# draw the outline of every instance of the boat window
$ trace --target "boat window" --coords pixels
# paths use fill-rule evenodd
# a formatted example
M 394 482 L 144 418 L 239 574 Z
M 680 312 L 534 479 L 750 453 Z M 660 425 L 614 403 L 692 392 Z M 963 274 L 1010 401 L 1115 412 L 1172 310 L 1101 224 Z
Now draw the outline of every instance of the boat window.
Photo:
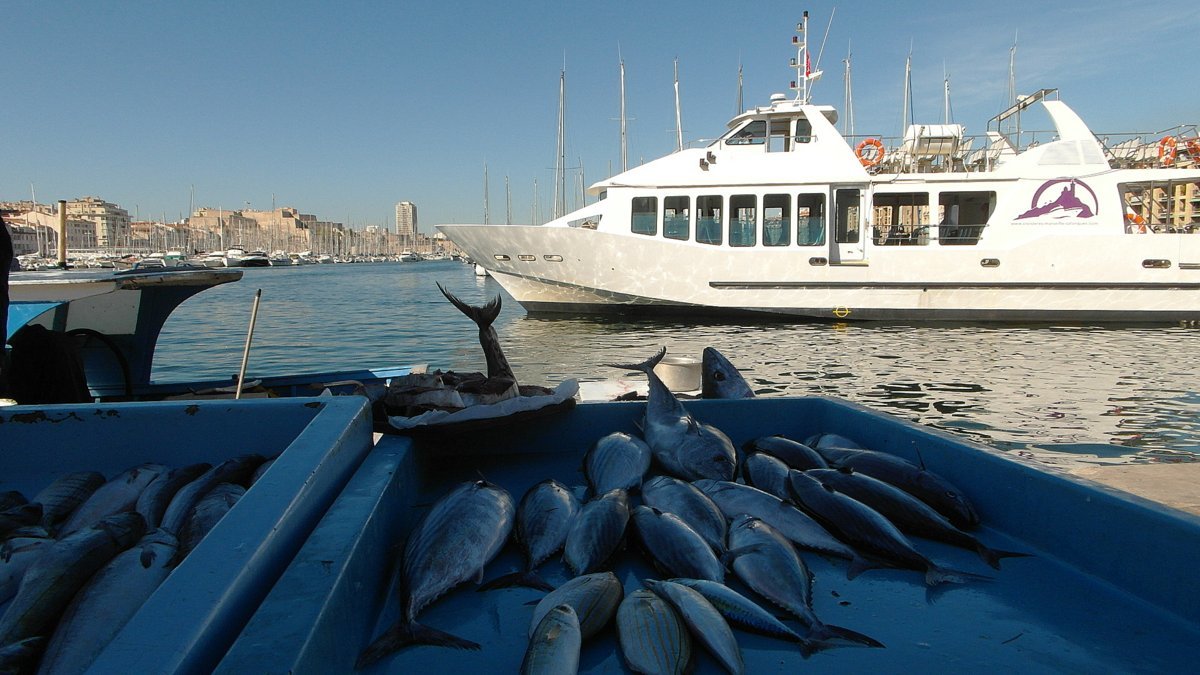
M 690 235 L 690 197 L 684 196 L 671 196 L 664 198 L 663 221 L 663 233 L 666 238 L 688 241 Z
M 785 152 L 789 150 L 791 145 L 790 128 L 790 120 L 784 119 L 777 119 L 773 120 L 768 120 L 769 124 L 768 143 L 767 152 Z
M 836 215 L 834 236 L 837 243 L 856 243 L 860 241 L 860 208 L 861 194 L 859 189 L 855 188 L 835 190 Z
M 1200 182 L 1190 181 L 1148 181 L 1144 182 L 1119 184 L 1118 188 L 1123 200 L 1125 212 L 1125 233 L 1160 232 L 1171 232 L 1188 233 L 1200 231 Z
M 633 233 L 647 235 L 655 235 L 657 231 L 657 197 L 633 197 L 632 202 L 631 228 Z
M 825 242 L 825 194 L 801 194 L 797 196 L 797 229 L 796 233 L 797 245 L 804 246 L 823 246 Z
M 763 144 L 766 134 L 766 120 L 753 120 L 738 130 L 726 139 L 726 144 L 731 145 Z
M 790 244 L 790 194 L 768 194 L 763 196 L 763 213 L 762 238 L 764 246 L 786 246 Z
M 722 244 L 722 219 L 723 197 L 719 195 L 698 196 L 696 205 L 697 213 L 696 242 L 700 243 L 718 245 Z
M 876 245 L 923 245 L 928 244 L 930 218 L 929 197 L 928 193 L 875 194 L 873 202 L 873 240 Z
M 938 238 L 941 245 L 976 245 L 995 207 L 996 191 L 972 191 L 970 192 L 951 192 L 941 193 L 939 197 Z
M 729 245 L 733 247 L 747 247 L 754 246 L 756 242 L 757 214 L 757 197 L 753 195 L 733 195 L 730 199 L 730 206 L 731 216 L 729 222 Z
M 810 143 L 812 140 L 812 130 L 811 123 L 806 119 L 802 118 L 796 120 L 796 126 L 794 138 L 796 143 Z

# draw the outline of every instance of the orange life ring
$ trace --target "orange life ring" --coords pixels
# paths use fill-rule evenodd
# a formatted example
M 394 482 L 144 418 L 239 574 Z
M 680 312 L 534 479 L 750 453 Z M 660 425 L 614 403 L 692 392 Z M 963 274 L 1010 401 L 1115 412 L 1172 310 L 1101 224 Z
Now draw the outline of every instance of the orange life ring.
M 1141 215 L 1131 211 L 1126 213 L 1126 220 L 1133 232 L 1140 234 L 1147 234 L 1146 220 Z
M 1161 163 L 1165 166 L 1171 166 L 1174 162 L 1177 155 L 1177 142 L 1175 138 L 1171 136 L 1165 136 L 1159 141 L 1158 148 L 1158 157 Z
M 859 143 L 856 147 L 856 154 L 863 166 L 868 168 L 876 166 L 883 160 L 886 154 L 882 143 L 879 139 L 873 138 L 867 138 Z M 866 156 L 863 152 L 869 147 L 874 149 L 870 157 Z
M 1189 154 L 1190 154 L 1194 161 L 1200 162 L 1200 140 L 1196 139 L 1189 139 L 1186 143 L 1186 147 Z

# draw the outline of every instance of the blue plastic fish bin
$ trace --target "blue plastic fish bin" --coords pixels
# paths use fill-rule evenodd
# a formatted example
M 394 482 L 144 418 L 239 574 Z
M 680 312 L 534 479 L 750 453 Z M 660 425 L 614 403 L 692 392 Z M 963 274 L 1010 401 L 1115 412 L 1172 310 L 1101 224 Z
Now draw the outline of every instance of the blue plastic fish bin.
M 175 467 L 200 462 L 217 463 L 247 453 L 279 458 L 179 565 L 99 657 L 89 673 L 208 673 L 222 656 L 372 448 L 368 402 L 362 397 L 329 397 L 317 399 L 293 399 L 9 407 L 0 409 L 0 490 L 17 489 L 30 498 L 59 475 L 72 471 L 95 470 L 110 478 L 132 466 L 150 461 Z
M 916 538 L 916 548 L 943 565 L 993 578 L 929 591 L 918 572 L 875 568 L 847 581 L 847 562 L 802 552 L 815 578 L 813 604 L 822 621 L 849 628 L 881 641 L 887 648 L 834 647 L 804 659 L 795 645 L 735 629 L 748 672 L 1191 672 L 1200 638 L 1200 584 L 1194 583 L 1194 562 L 1200 558 L 1200 519 L 1088 481 L 1076 479 L 995 450 L 834 398 L 781 398 L 684 402 L 695 417 L 723 429 L 737 445 L 762 435 L 781 434 L 801 439 L 820 432 L 842 434 L 866 446 L 918 461 L 953 482 L 974 502 L 984 525 L 975 534 L 991 548 L 1031 553 L 1034 557 L 1005 559 L 999 571 L 989 568 L 972 552 Z M 511 491 L 515 503 L 535 483 L 553 477 L 583 492 L 582 457 L 596 439 L 615 430 L 635 433 L 645 405 L 636 403 L 581 404 L 570 412 L 523 426 L 442 438 L 385 437 L 333 505 L 217 669 L 221 673 L 349 673 L 362 650 L 400 615 L 394 577 L 406 536 L 430 504 L 458 483 L 483 477 Z M 525 652 L 530 619 L 541 592 L 524 587 L 478 592 L 470 581 L 427 607 L 417 620 L 483 645 L 479 652 L 420 645 L 406 648 L 363 672 L 517 672 Z M 582 646 L 581 673 L 625 672 L 614 624 Z M 613 568 L 628 594 L 659 574 L 647 564 L 632 536 L 617 555 Z M 488 580 L 523 567 L 520 549 L 510 544 L 482 574 Z M 554 558 L 539 569 L 542 577 L 557 586 L 571 577 L 562 562 Z M 697 641 L 692 644 L 697 672 L 723 672 Z M 730 573 L 729 585 L 753 597 Z

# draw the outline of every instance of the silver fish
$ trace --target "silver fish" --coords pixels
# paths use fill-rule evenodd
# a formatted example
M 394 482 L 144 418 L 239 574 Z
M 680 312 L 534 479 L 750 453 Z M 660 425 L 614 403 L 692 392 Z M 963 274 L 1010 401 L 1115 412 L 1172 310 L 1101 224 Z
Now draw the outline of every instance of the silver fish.
M 658 674 L 680 674 L 686 672 L 691 661 L 692 651 L 690 635 L 680 616 L 668 603 L 650 591 L 642 589 L 628 595 L 617 610 L 618 637 L 625 662 L 630 669 L 637 673 Z
M 796 545 L 807 549 L 850 560 L 858 560 L 859 556 L 854 550 L 838 539 L 812 517 L 778 498 L 754 487 L 730 482 L 702 480 L 693 484 L 710 498 L 730 520 L 741 514 L 752 515 L 765 521 Z
M 219 483 L 228 482 L 243 483 L 264 460 L 261 455 L 249 454 L 229 459 L 211 468 L 178 490 L 171 499 L 159 526 L 178 535 L 197 501 Z
M 746 457 L 743 467 L 747 483 L 782 500 L 790 500 L 790 494 L 787 487 L 787 479 L 790 468 L 783 461 L 771 455 L 761 452 L 750 452 Z
M 777 435 L 756 438 L 743 445 L 743 452 L 759 452 L 767 454 L 778 459 L 792 469 L 806 470 L 816 468 L 827 468 L 828 464 L 818 451 L 802 443 L 782 436 Z
M 42 489 L 32 500 L 42 505 L 42 523 L 47 529 L 52 530 L 90 497 L 98 489 L 107 482 L 102 474 L 93 471 L 71 472 L 61 476 Z
M 518 505 L 514 535 L 524 550 L 526 564 L 524 571 L 505 575 L 485 584 L 478 590 L 487 590 L 506 586 L 519 585 L 550 591 L 554 588 L 536 575 L 536 569 L 553 554 L 563 548 L 570 528 L 581 507 L 578 500 L 568 488 L 558 481 L 551 479 L 537 484 L 527 491 Z
M 667 581 L 645 580 L 645 584 L 652 591 L 664 599 L 676 609 L 690 630 L 692 635 L 700 641 L 726 671 L 734 675 L 739 675 L 744 672 L 745 667 L 738 644 L 728 624 L 719 611 L 702 594 L 687 586 Z
M 655 562 L 657 566 L 673 576 L 707 579 L 714 581 L 724 581 L 725 571 L 712 549 L 700 535 L 675 514 L 662 512 L 648 506 L 638 506 L 633 511 L 632 518 L 645 550 Z
M 726 517 L 712 500 L 692 484 L 669 476 L 655 476 L 643 484 L 642 497 L 643 503 L 664 512 L 673 513 L 678 516 L 693 529 L 718 553 L 724 551 L 727 523 Z
M 730 623 L 749 631 L 805 645 L 809 642 L 753 601 L 723 584 L 706 580 L 676 578 L 668 580 L 686 586 L 695 590 L 705 597 Z
M 0 645 L 47 633 L 75 594 L 95 572 L 104 566 L 118 553 L 136 542 L 144 533 L 144 521 L 139 514 L 127 512 L 107 516 L 92 526 L 59 540 L 42 553 L 24 575 L 17 593 L 0 619 Z
M 702 357 L 701 377 L 702 385 L 702 397 L 706 399 L 732 399 L 753 398 L 755 393 L 738 370 L 728 359 L 713 347 L 707 347 L 703 350 Z
M 37 558 L 56 542 L 49 536 L 26 537 L 22 536 L 14 536 L 0 544 L 0 606 L 16 594 L 25 573 Z
M 704 478 L 723 480 L 733 480 L 737 461 L 737 451 L 727 436 L 717 428 L 697 421 L 661 381 L 653 370 L 665 355 L 666 351 L 664 347 L 654 356 L 640 364 L 609 364 L 614 367 L 646 373 L 649 381 L 649 390 L 643 425 L 643 434 L 657 461 L 672 475 L 689 480 Z
M 83 673 L 169 574 L 174 567 L 178 544 L 175 536 L 162 529 L 155 529 L 143 536 L 137 544 L 119 554 L 93 576 L 75 596 L 57 624 L 42 660 L 40 671 L 57 675 Z
M 41 504 L 35 502 L 22 504 L 11 507 L 7 510 L 0 513 L 0 539 L 4 539 L 16 530 L 37 524 L 41 521 L 43 512 Z
M 624 490 L 616 489 L 585 503 L 574 519 L 565 541 L 563 558 L 569 568 L 577 575 L 596 571 L 608 561 L 621 543 L 630 515 L 630 509 L 627 495 Z
M 884 646 L 874 639 L 851 630 L 823 623 L 816 615 L 811 607 L 812 589 L 812 575 L 789 541 L 773 528 L 755 517 L 743 515 L 736 517 L 730 528 L 730 554 L 733 558 L 732 567 L 738 578 L 756 593 L 793 615 L 808 628 L 807 639 L 813 642 L 823 642 L 834 639 L 842 639 L 869 646 L 878 647 Z
M 146 463 L 129 469 L 101 486 L 63 522 L 57 533 L 60 538 L 89 527 L 108 516 L 133 509 L 142 491 L 162 473 L 167 472 L 167 467 L 159 464 Z
M 471 579 L 481 580 L 484 568 L 503 548 L 513 528 L 515 506 L 510 494 L 504 489 L 484 481 L 462 483 L 437 501 L 408 538 L 400 571 L 402 594 L 402 615 L 399 621 L 371 644 L 359 657 L 355 668 L 362 668 L 409 644 L 430 644 L 465 649 L 479 649 L 478 644 L 417 623 L 416 618 L 424 608 L 455 587 Z
M 551 609 L 541 620 L 535 628 L 523 660 L 520 672 L 524 675 L 571 675 L 578 672 L 581 645 L 582 641 L 578 617 L 570 605 L 563 604 Z
M 620 582 L 612 572 L 600 572 L 575 577 L 549 593 L 536 605 L 530 626 L 530 637 L 542 618 L 555 607 L 566 604 L 572 607 L 578 618 L 582 639 L 586 640 L 597 633 L 611 620 L 623 598 L 623 588 Z
M 232 483 L 220 483 L 198 501 L 186 521 L 178 538 L 181 557 L 188 555 L 212 529 L 237 503 L 246 492 L 242 486 Z
M 199 463 L 183 467 L 174 468 L 160 475 L 144 489 L 139 496 L 134 510 L 143 515 L 149 529 L 157 528 L 161 524 L 162 518 L 170 502 L 179 490 L 211 468 L 211 464 Z
M 584 474 L 588 482 L 591 495 L 600 495 L 617 488 L 635 492 L 641 487 L 644 477 L 650 466 L 652 454 L 648 445 L 642 440 L 624 432 L 614 432 L 599 439 L 589 450 L 584 459 Z

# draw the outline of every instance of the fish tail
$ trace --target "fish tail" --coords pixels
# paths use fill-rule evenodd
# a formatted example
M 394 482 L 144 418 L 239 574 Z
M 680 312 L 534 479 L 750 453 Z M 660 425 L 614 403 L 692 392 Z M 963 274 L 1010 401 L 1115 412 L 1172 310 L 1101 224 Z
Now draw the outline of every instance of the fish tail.
M 930 564 L 925 575 L 925 582 L 927 586 L 932 587 L 947 583 L 964 584 L 973 581 L 989 581 L 993 579 L 992 577 L 972 573 L 938 566 Z
M 1000 570 L 1000 559 L 1015 557 L 1031 557 L 1032 554 L 1020 552 L 1016 552 L 992 549 L 981 543 L 977 543 L 976 550 L 981 559 L 994 569 Z
M 839 646 L 839 643 L 847 642 L 874 648 L 885 648 L 884 644 L 864 634 L 839 626 L 824 623 L 813 626 L 807 636 L 808 648 L 814 651 Z
M 479 644 L 415 622 L 410 623 L 398 622 L 391 627 L 362 652 L 355 665 L 356 670 L 370 666 L 385 657 L 406 646 L 420 644 L 432 645 L 460 649 L 480 650 Z
M 481 330 L 490 327 L 501 311 L 501 297 L 499 296 L 479 307 L 469 305 L 458 298 L 448 291 L 437 281 L 437 286 L 444 296 L 456 307 L 473 321 Z
M 625 370 L 637 370 L 646 373 L 650 373 L 653 369 L 662 359 L 666 353 L 666 347 L 661 347 L 658 353 L 645 361 L 635 364 L 619 364 L 615 363 L 605 364 L 606 366 Z
M 882 567 L 882 564 L 857 555 L 850 560 L 850 565 L 847 570 L 847 579 L 852 580 L 867 570 Z
M 526 572 L 516 572 L 500 576 L 479 586 L 476 590 L 480 592 L 509 587 L 519 586 L 550 592 L 555 588 L 537 575 L 535 571 L 531 570 Z

